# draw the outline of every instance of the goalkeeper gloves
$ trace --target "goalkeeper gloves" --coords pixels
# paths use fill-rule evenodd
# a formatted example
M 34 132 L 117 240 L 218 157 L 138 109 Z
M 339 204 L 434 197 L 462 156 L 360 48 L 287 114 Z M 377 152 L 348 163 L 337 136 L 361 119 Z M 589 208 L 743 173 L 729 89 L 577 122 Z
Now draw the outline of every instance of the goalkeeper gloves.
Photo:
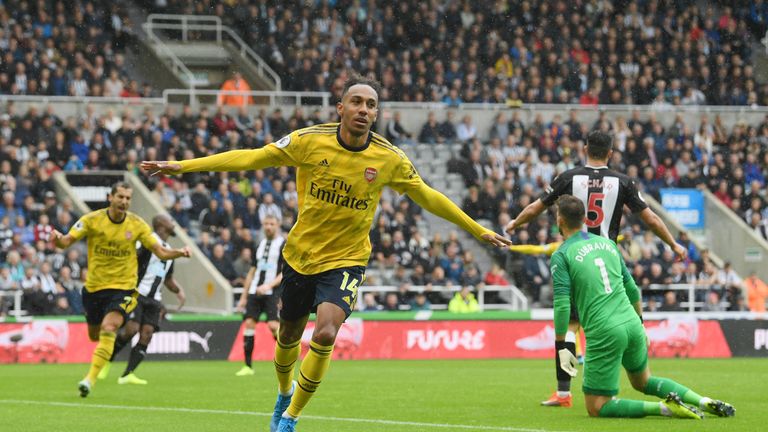
M 578 370 L 577 371 L 578 362 L 577 358 L 567 349 L 559 349 L 558 353 L 560 364 L 561 369 L 567 373 L 572 377 L 577 376 Z

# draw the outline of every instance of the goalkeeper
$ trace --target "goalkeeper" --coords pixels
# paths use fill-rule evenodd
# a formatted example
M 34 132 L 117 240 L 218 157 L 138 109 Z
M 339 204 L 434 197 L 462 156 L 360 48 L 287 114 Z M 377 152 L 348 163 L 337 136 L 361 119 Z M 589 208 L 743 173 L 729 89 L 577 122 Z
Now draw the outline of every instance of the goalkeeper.
M 564 407 L 568 408 L 572 407 L 571 384 L 571 376 L 559 367 L 559 359 L 556 354 L 555 359 L 555 367 L 557 379 L 557 390 L 550 398 L 541 402 L 541 406 L 560 407 Z M 578 319 L 578 314 L 575 307 L 572 307 L 568 326 L 568 330 L 565 337 L 564 346 L 576 354 L 581 363 L 583 360 L 583 353 L 578 334 L 580 327 Z M 541 245 L 533 245 L 527 244 L 511 245 L 508 247 L 511 252 L 519 253 L 525 255 L 544 255 L 551 256 L 561 245 L 563 241 L 559 241 Z
M 560 407 L 564 407 L 568 408 L 572 407 L 571 384 L 571 376 L 559 367 L 560 363 L 557 354 L 555 357 L 555 367 L 557 379 L 557 390 L 550 398 L 541 402 L 541 406 Z M 579 322 L 576 308 L 572 304 L 568 329 L 565 338 L 564 347 L 568 349 L 576 355 L 580 363 L 583 363 L 583 349 L 578 335 L 581 328 Z M 527 244 L 511 245 L 507 248 L 512 252 L 528 255 L 544 255 L 551 256 L 561 245 L 563 241 L 558 241 L 542 245 L 533 245 Z M 624 236 L 619 234 L 616 239 L 617 243 L 622 241 Z
M 585 360 L 583 387 L 587 411 L 592 417 L 643 417 L 649 415 L 696 419 L 703 418 L 702 411 L 722 417 L 735 416 L 735 410 L 731 404 L 701 396 L 684 386 L 666 378 L 652 376 L 648 366 L 647 341 L 642 321 L 639 291 L 628 270 L 615 244 L 611 240 L 581 231 L 586 209 L 580 199 L 564 194 L 558 200 L 557 223 L 565 241 L 552 256 L 551 263 L 554 291 L 556 347 L 561 358 L 561 367 L 572 376 L 577 374 L 575 356 L 563 346 L 568 325 L 572 298 L 580 313 L 580 320 L 588 342 Z M 621 365 L 626 370 L 632 386 L 638 391 L 661 398 L 660 403 L 614 398 L 618 391 Z

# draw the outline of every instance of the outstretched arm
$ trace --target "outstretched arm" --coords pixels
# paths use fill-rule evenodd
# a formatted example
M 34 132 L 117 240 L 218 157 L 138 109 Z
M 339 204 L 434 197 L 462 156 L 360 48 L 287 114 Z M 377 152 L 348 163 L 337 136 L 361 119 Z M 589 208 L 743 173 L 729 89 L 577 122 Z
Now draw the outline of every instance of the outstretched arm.
M 544 245 L 528 245 L 530 244 L 513 245 L 509 246 L 509 251 L 519 253 L 526 255 L 544 255 L 551 256 L 558 248 L 563 242 L 555 242 Z
M 278 165 L 279 161 L 274 156 L 265 146 L 264 148 L 251 150 L 234 150 L 210 156 L 180 161 L 144 161 L 140 164 L 142 169 L 152 172 L 152 174 L 162 173 L 167 174 L 179 174 L 188 172 L 209 171 L 233 171 L 256 170 Z
M 528 223 L 546 210 L 546 206 L 541 199 L 538 199 L 524 208 L 518 217 L 508 223 L 505 229 L 506 233 L 512 233 L 518 228 Z
M 156 242 L 151 248 L 152 253 L 162 260 L 173 260 L 177 258 L 184 257 L 191 257 L 192 253 L 189 247 L 184 247 L 180 249 L 173 249 L 164 247 L 160 242 Z
M 58 248 L 63 249 L 67 248 L 73 244 L 79 240 L 75 238 L 70 234 L 65 235 L 60 232 L 54 229 L 52 233 L 52 238 L 54 245 Z
M 471 218 L 443 194 L 427 185 L 421 181 L 419 185 L 408 190 L 407 193 L 418 205 L 430 212 L 451 222 L 464 229 L 478 239 L 483 240 L 495 246 L 507 246 L 511 244 L 511 241 L 492 231 L 481 226 Z
M 677 256 L 681 259 L 686 259 L 688 250 L 683 246 L 677 243 L 668 228 L 657 214 L 649 208 L 646 208 L 640 212 L 640 216 L 643 221 L 654 233 L 658 237 L 668 245 L 670 246 Z

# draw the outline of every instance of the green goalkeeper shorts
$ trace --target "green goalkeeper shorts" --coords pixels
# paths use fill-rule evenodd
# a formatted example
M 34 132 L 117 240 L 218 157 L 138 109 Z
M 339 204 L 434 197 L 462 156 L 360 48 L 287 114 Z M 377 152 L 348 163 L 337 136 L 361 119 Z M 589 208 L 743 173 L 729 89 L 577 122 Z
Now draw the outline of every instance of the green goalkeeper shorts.
M 632 373 L 642 372 L 646 367 L 648 359 L 645 330 L 639 320 L 633 320 L 615 327 L 590 333 L 587 337 L 587 345 L 584 368 L 583 392 L 587 394 L 613 396 L 618 393 L 621 367 Z

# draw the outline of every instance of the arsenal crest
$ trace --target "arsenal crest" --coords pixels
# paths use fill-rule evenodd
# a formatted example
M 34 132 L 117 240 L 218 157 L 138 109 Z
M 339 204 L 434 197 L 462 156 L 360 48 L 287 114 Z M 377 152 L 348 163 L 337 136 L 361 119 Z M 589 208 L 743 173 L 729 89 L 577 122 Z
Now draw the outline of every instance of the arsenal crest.
M 376 179 L 378 172 L 375 168 L 369 167 L 365 169 L 365 171 L 364 175 L 366 180 L 370 183 L 374 181 Z
M 126 230 L 125 235 L 126 240 L 131 240 L 132 236 L 132 232 L 131 231 L 127 231 Z

